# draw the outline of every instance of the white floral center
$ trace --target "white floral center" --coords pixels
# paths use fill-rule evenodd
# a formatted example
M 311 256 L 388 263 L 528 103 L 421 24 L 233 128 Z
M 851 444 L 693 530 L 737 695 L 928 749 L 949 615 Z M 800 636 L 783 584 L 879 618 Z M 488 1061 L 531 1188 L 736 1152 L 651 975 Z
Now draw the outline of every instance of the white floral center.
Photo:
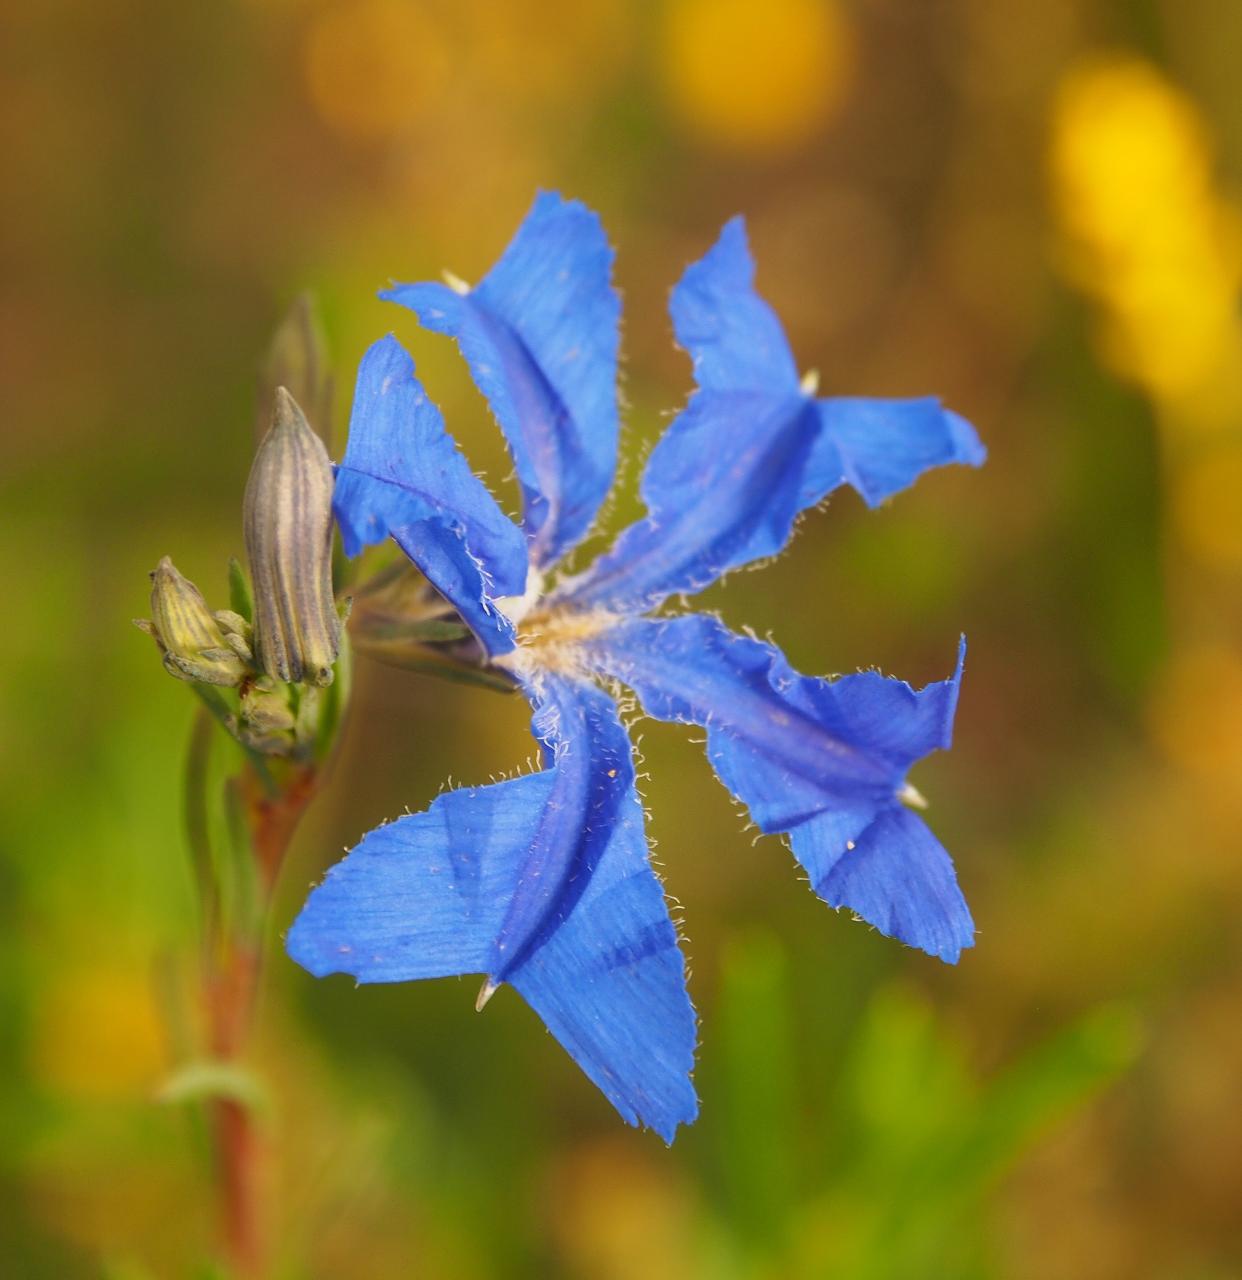
M 584 609 L 560 606 L 548 608 L 528 608 L 516 622 L 518 626 L 517 649 L 494 659 L 495 665 L 505 667 L 521 677 L 532 678 L 543 672 L 578 677 L 590 675 L 591 667 L 583 652 L 583 645 L 613 628 L 619 620 L 618 615 L 603 609 Z

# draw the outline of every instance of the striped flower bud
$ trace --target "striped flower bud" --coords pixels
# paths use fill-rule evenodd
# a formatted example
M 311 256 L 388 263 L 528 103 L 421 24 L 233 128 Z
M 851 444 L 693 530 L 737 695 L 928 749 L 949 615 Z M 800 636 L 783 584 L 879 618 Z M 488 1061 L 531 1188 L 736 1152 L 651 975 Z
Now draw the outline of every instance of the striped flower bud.
M 166 555 L 152 574 L 151 621 L 137 621 L 138 626 L 153 636 L 163 653 L 165 669 L 180 679 L 224 686 L 237 686 L 249 669 L 244 657 L 245 643 L 226 618 L 224 623 L 210 610 L 198 588 L 181 574 Z
M 323 686 L 331 683 L 340 637 L 340 622 L 334 603 L 331 579 L 332 498 L 334 478 L 324 445 L 309 425 L 299 406 L 284 387 L 276 388 L 274 419 L 256 454 L 244 497 L 244 533 L 253 586 L 254 610 L 254 651 L 257 664 L 264 673 L 282 681 Z

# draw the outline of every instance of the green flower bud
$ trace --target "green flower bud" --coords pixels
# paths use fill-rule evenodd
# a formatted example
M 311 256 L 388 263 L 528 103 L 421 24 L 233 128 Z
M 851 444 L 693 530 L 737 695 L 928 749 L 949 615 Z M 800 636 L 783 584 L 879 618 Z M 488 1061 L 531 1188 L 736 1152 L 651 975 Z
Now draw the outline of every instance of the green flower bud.
M 223 623 L 209 608 L 197 587 L 177 571 L 170 558 L 164 557 L 152 574 L 151 621 L 139 620 L 135 623 L 155 639 L 163 654 L 165 668 L 177 678 L 224 686 L 237 686 L 248 672 L 245 637 L 234 630 L 230 620 Z
M 288 756 L 297 744 L 297 718 L 289 702 L 289 688 L 282 686 L 271 687 L 271 681 L 262 680 L 244 687 L 241 695 L 237 728 L 240 741 L 259 753 Z
M 277 387 L 273 424 L 257 450 L 244 497 L 244 534 L 253 585 L 253 648 L 259 668 L 279 681 L 323 686 L 331 682 L 340 639 L 340 622 L 334 603 L 331 578 L 332 498 L 334 479 L 327 452 L 288 390 Z

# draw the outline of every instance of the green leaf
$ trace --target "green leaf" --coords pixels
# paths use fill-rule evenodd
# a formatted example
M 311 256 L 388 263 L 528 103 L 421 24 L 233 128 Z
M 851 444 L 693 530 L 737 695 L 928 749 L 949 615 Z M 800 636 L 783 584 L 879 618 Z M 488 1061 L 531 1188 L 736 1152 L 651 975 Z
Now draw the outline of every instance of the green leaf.
M 216 878 L 216 864 L 212 846 L 207 801 L 207 786 L 214 729 L 211 712 L 205 707 L 200 707 L 194 719 L 187 751 L 184 778 L 184 798 L 183 813 L 187 843 L 189 848 L 200 912 L 205 936 L 210 936 L 219 908 L 219 888 Z
M 253 623 L 253 601 L 250 587 L 243 567 L 237 557 L 232 557 L 229 562 L 229 584 L 230 608 L 248 622 Z
M 225 900 L 224 927 L 248 942 L 255 940 L 260 934 L 262 927 L 262 910 L 255 853 L 245 809 L 245 802 L 240 779 L 231 776 L 224 783 L 224 801 L 228 839 L 227 882 L 230 890 Z
M 959 1176 L 968 1169 L 975 1179 L 993 1177 L 1024 1148 L 1134 1064 L 1143 1046 L 1143 1030 L 1135 1012 L 1125 1005 L 1108 1005 L 1091 1011 L 1074 1024 L 1028 1054 L 985 1091 L 976 1112 L 976 1123 L 968 1130 L 956 1158 Z
M 236 732 L 236 717 L 222 694 L 213 687 L 196 682 L 190 685 L 217 722 L 247 757 L 251 767 L 269 795 L 273 796 L 278 793 L 277 785 L 262 754 L 241 741 Z
M 343 627 L 334 678 L 331 684 L 321 691 L 320 710 L 314 752 L 316 760 L 322 762 L 332 753 L 347 709 L 352 685 L 352 650 L 348 632 Z
M 798 1145 L 794 1042 L 787 961 L 782 942 L 771 933 L 757 932 L 732 942 L 725 951 L 717 1028 L 721 1041 L 718 1051 L 724 1075 L 724 1098 L 720 1118 L 722 1169 L 730 1202 L 730 1220 L 736 1229 L 765 1250 L 781 1245 L 791 1205 L 797 1201 L 796 1152 Z

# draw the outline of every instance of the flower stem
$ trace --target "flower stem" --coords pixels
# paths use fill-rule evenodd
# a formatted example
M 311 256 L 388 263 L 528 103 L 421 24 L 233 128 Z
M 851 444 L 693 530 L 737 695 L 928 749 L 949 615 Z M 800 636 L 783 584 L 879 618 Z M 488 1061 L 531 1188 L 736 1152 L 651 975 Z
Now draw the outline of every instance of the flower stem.
M 285 767 L 260 774 L 247 764 L 236 779 L 257 880 L 257 900 L 251 919 L 234 921 L 232 928 L 216 926 L 207 941 L 203 991 L 209 1057 L 219 1064 L 241 1064 L 248 1052 L 263 965 L 263 944 L 274 885 L 296 828 L 315 791 L 317 772 L 314 765 L 282 761 Z M 267 1272 L 267 1224 L 265 1182 L 266 1142 L 253 1107 L 235 1097 L 217 1097 L 210 1103 L 222 1255 L 238 1280 L 257 1280 Z
M 211 1123 L 219 1204 L 222 1252 L 235 1276 L 249 1280 L 263 1274 L 265 1255 L 262 1204 L 262 1144 L 253 1109 L 240 1099 L 221 1097 L 211 1101 Z M 235 948 L 209 980 L 208 1005 L 212 1056 L 218 1061 L 232 1064 L 242 1057 L 246 1046 L 260 966 L 258 951 Z

